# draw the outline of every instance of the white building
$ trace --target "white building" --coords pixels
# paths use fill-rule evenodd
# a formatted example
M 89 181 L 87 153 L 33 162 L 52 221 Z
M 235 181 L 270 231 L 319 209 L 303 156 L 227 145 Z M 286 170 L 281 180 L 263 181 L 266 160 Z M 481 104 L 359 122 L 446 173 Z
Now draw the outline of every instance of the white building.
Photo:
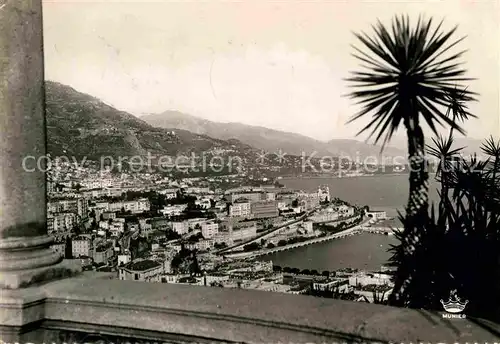
M 366 214 L 369 217 L 376 220 L 383 219 L 387 219 L 387 215 L 385 211 L 367 211 Z
M 177 233 L 181 235 L 187 234 L 189 231 L 189 225 L 188 221 L 172 221 L 171 224 L 172 230 Z
M 160 211 L 163 215 L 164 216 L 178 216 L 182 214 L 187 208 L 187 204 L 177 204 L 179 205 L 174 205 L 166 206 L 162 209 Z
M 201 229 L 203 237 L 209 239 L 207 238 L 212 238 L 218 233 L 219 225 L 217 222 L 213 221 L 208 221 L 201 224 Z
M 248 201 L 243 201 L 239 200 L 229 206 L 229 216 L 232 217 L 250 217 L 251 215 L 251 203 Z
M 104 230 L 109 230 L 110 224 L 111 223 L 107 220 L 103 220 L 105 221 L 99 221 L 99 226 L 98 224 L 99 228 L 100 228 Z
M 128 264 L 131 260 L 131 256 L 130 253 L 126 253 L 118 255 L 118 266 L 124 265 Z
M 74 213 L 67 212 L 69 213 L 58 213 L 49 215 L 47 222 L 48 232 L 49 234 L 55 232 L 63 232 L 70 231 L 74 228 L 77 223 L 77 215 Z
M 93 253 L 93 244 L 91 239 L 84 237 L 81 236 L 76 238 L 72 239 L 72 256 L 75 258 L 82 256 L 92 257 L 93 256 L 92 251 Z
M 151 210 L 150 209 L 150 203 L 148 199 L 144 198 L 140 199 L 131 201 L 126 201 L 110 203 L 109 206 L 109 210 L 112 211 L 121 211 L 123 207 L 124 211 L 129 211 L 132 213 L 140 213 Z
M 125 223 L 120 221 L 113 221 L 109 226 L 109 231 L 110 231 L 112 236 L 118 236 L 122 233 L 124 233 L 125 227 Z

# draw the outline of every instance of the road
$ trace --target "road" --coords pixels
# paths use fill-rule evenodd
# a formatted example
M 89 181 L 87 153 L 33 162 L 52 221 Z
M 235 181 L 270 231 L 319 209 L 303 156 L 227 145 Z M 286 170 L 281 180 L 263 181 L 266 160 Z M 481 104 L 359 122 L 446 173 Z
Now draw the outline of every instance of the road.
M 297 219 L 292 221 L 286 222 L 277 227 L 275 227 L 253 238 L 242 243 L 237 244 L 227 248 L 222 249 L 216 252 L 216 254 L 223 254 L 224 252 L 228 252 L 236 249 L 244 247 L 244 246 L 254 242 L 257 242 L 273 234 L 281 229 L 285 227 L 304 220 L 312 214 L 322 208 L 322 206 L 320 206 L 306 213 Z
M 317 243 L 345 237 L 346 236 L 357 234 L 362 231 L 363 227 L 367 224 L 369 220 L 367 220 L 360 224 L 333 234 L 327 236 L 319 237 L 314 238 L 309 240 L 297 243 L 277 247 L 270 249 L 263 249 L 255 251 L 227 253 L 224 257 L 231 258 L 244 258 L 255 257 L 269 254 L 294 248 L 313 244 Z

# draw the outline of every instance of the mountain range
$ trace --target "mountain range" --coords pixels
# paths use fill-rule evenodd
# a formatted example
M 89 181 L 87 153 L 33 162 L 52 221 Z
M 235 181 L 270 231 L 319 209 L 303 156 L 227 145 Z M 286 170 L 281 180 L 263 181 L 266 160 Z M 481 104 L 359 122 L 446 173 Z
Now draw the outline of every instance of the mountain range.
M 314 153 L 316 157 L 327 156 L 344 156 L 355 159 L 357 154 L 362 158 L 369 156 L 379 156 L 381 147 L 351 139 L 335 139 L 328 142 L 320 141 L 300 134 L 276 130 L 258 126 L 254 126 L 237 123 L 225 123 L 215 122 L 175 111 L 167 111 L 163 113 L 140 116 L 144 121 L 156 127 L 169 128 L 178 128 L 224 140 L 235 138 L 246 144 L 265 151 L 274 152 L 281 150 L 289 154 L 300 156 L 310 156 Z M 405 150 L 389 146 L 384 149 L 384 156 L 405 156 Z
M 327 156 L 339 156 L 348 157 L 354 160 L 358 157 L 362 160 L 368 157 L 380 157 L 381 146 L 367 143 L 353 139 L 333 139 L 327 142 L 314 139 L 300 134 L 276 130 L 258 126 L 247 125 L 239 123 L 223 123 L 211 121 L 176 111 L 167 111 L 162 113 L 145 115 L 140 118 L 155 127 L 184 129 L 191 132 L 224 140 L 236 138 L 242 142 L 256 148 L 270 152 L 275 152 L 281 150 L 291 154 L 300 156 L 304 154 L 310 157 L 315 151 L 316 157 Z M 399 157 L 399 163 L 406 161 L 407 151 L 406 139 L 395 137 L 383 150 L 382 156 L 389 158 Z M 455 141 L 455 147 L 464 147 L 463 154 L 469 155 L 480 151 L 481 141 L 465 137 L 458 137 Z M 433 143 L 428 139 L 428 145 Z
M 237 123 L 219 123 L 175 111 L 169 111 L 159 114 L 144 115 L 139 118 L 129 113 L 115 109 L 96 98 L 59 83 L 46 81 L 46 101 L 48 152 L 56 157 L 62 155 L 98 159 L 103 156 L 144 156 L 148 154 L 173 156 L 184 154 L 214 152 L 224 152 L 239 156 L 253 156 L 261 150 L 273 153 L 280 150 L 288 155 L 321 157 L 326 155 L 335 157 L 339 156 L 364 159 L 369 156 L 380 157 L 380 147 L 351 139 L 335 139 L 328 142 L 321 141 L 299 134 Z M 384 148 L 383 157 L 406 157 L 406 141 L 395 139 L 393 144 Z M 465 154 L 479 151 L 480 140 L 465 138 L 458 138 L 456 146 L 466 146 Z

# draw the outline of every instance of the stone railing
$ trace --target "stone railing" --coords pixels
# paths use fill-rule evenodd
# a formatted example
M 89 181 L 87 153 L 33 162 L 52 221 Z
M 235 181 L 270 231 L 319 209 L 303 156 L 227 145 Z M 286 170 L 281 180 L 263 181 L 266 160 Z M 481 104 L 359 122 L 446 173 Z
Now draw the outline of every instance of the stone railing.
M 472 341 L 477 342 L 494 342 L 496 337 L 494 325 L 474 322 L 468 319 L 445 319 L 437 313 L 307 296 L 238 289 L 232 289 L 114 280 L 95 278 L 107 274 L 87 273 L 81 276 L 54 281 L 38 287 L 4 291 L 1 300 L 2 326 L 16 329 L 17 337 L 9 338 L 8 331 L 3 330 L 2 341 L 7 342 L 11 339 L 20 342 L 32 341 L 49 343 L 74 342 L 98 336 L 114 343 L 118 339 L 172 342 L 227 342 L 264 343 L 291 342 L 295 343 L 344 342 L 436 342 L 446 343 Z M 485 326 L 490 327 L 491 331 L 485 330 Z

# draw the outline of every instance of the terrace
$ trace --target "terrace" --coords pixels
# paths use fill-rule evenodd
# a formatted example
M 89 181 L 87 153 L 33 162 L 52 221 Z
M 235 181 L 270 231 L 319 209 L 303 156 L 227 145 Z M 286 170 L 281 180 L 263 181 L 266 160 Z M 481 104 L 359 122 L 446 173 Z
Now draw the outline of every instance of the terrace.
M 40 157 L 45 155 L 45 140 L 43 103 L 44 99 L 41 0 L 6 2 L 0 12 L 0 45 L 2 82 L 0 94 L 0 150 L 2 159 L 0 198 L 0 284 L 2 288 L 0 299 L 0 334 L 2 342 L 88 342 L 102 337 L 114 342 L 124 341 L 161 340 L 173 343 L 204 342 L 291 342 L 362 341 L 395 342 L 418 341 L 441 342 L 461 341 L 492 342 L 499 336 L 491 328 L 499 329 L 496 325 L 473 319 L 445 319 L 437 313 L 297 295 L 291 295 L 257 291 L 116 280 L 108 273 L 82 273 L 80 267 L 60 258 L 50 250 L 51 238 L 47 235 L 46 220 L 46 175 L 39 170 L 27 173 L 22 167 L 23 156 L 31 155 Z

